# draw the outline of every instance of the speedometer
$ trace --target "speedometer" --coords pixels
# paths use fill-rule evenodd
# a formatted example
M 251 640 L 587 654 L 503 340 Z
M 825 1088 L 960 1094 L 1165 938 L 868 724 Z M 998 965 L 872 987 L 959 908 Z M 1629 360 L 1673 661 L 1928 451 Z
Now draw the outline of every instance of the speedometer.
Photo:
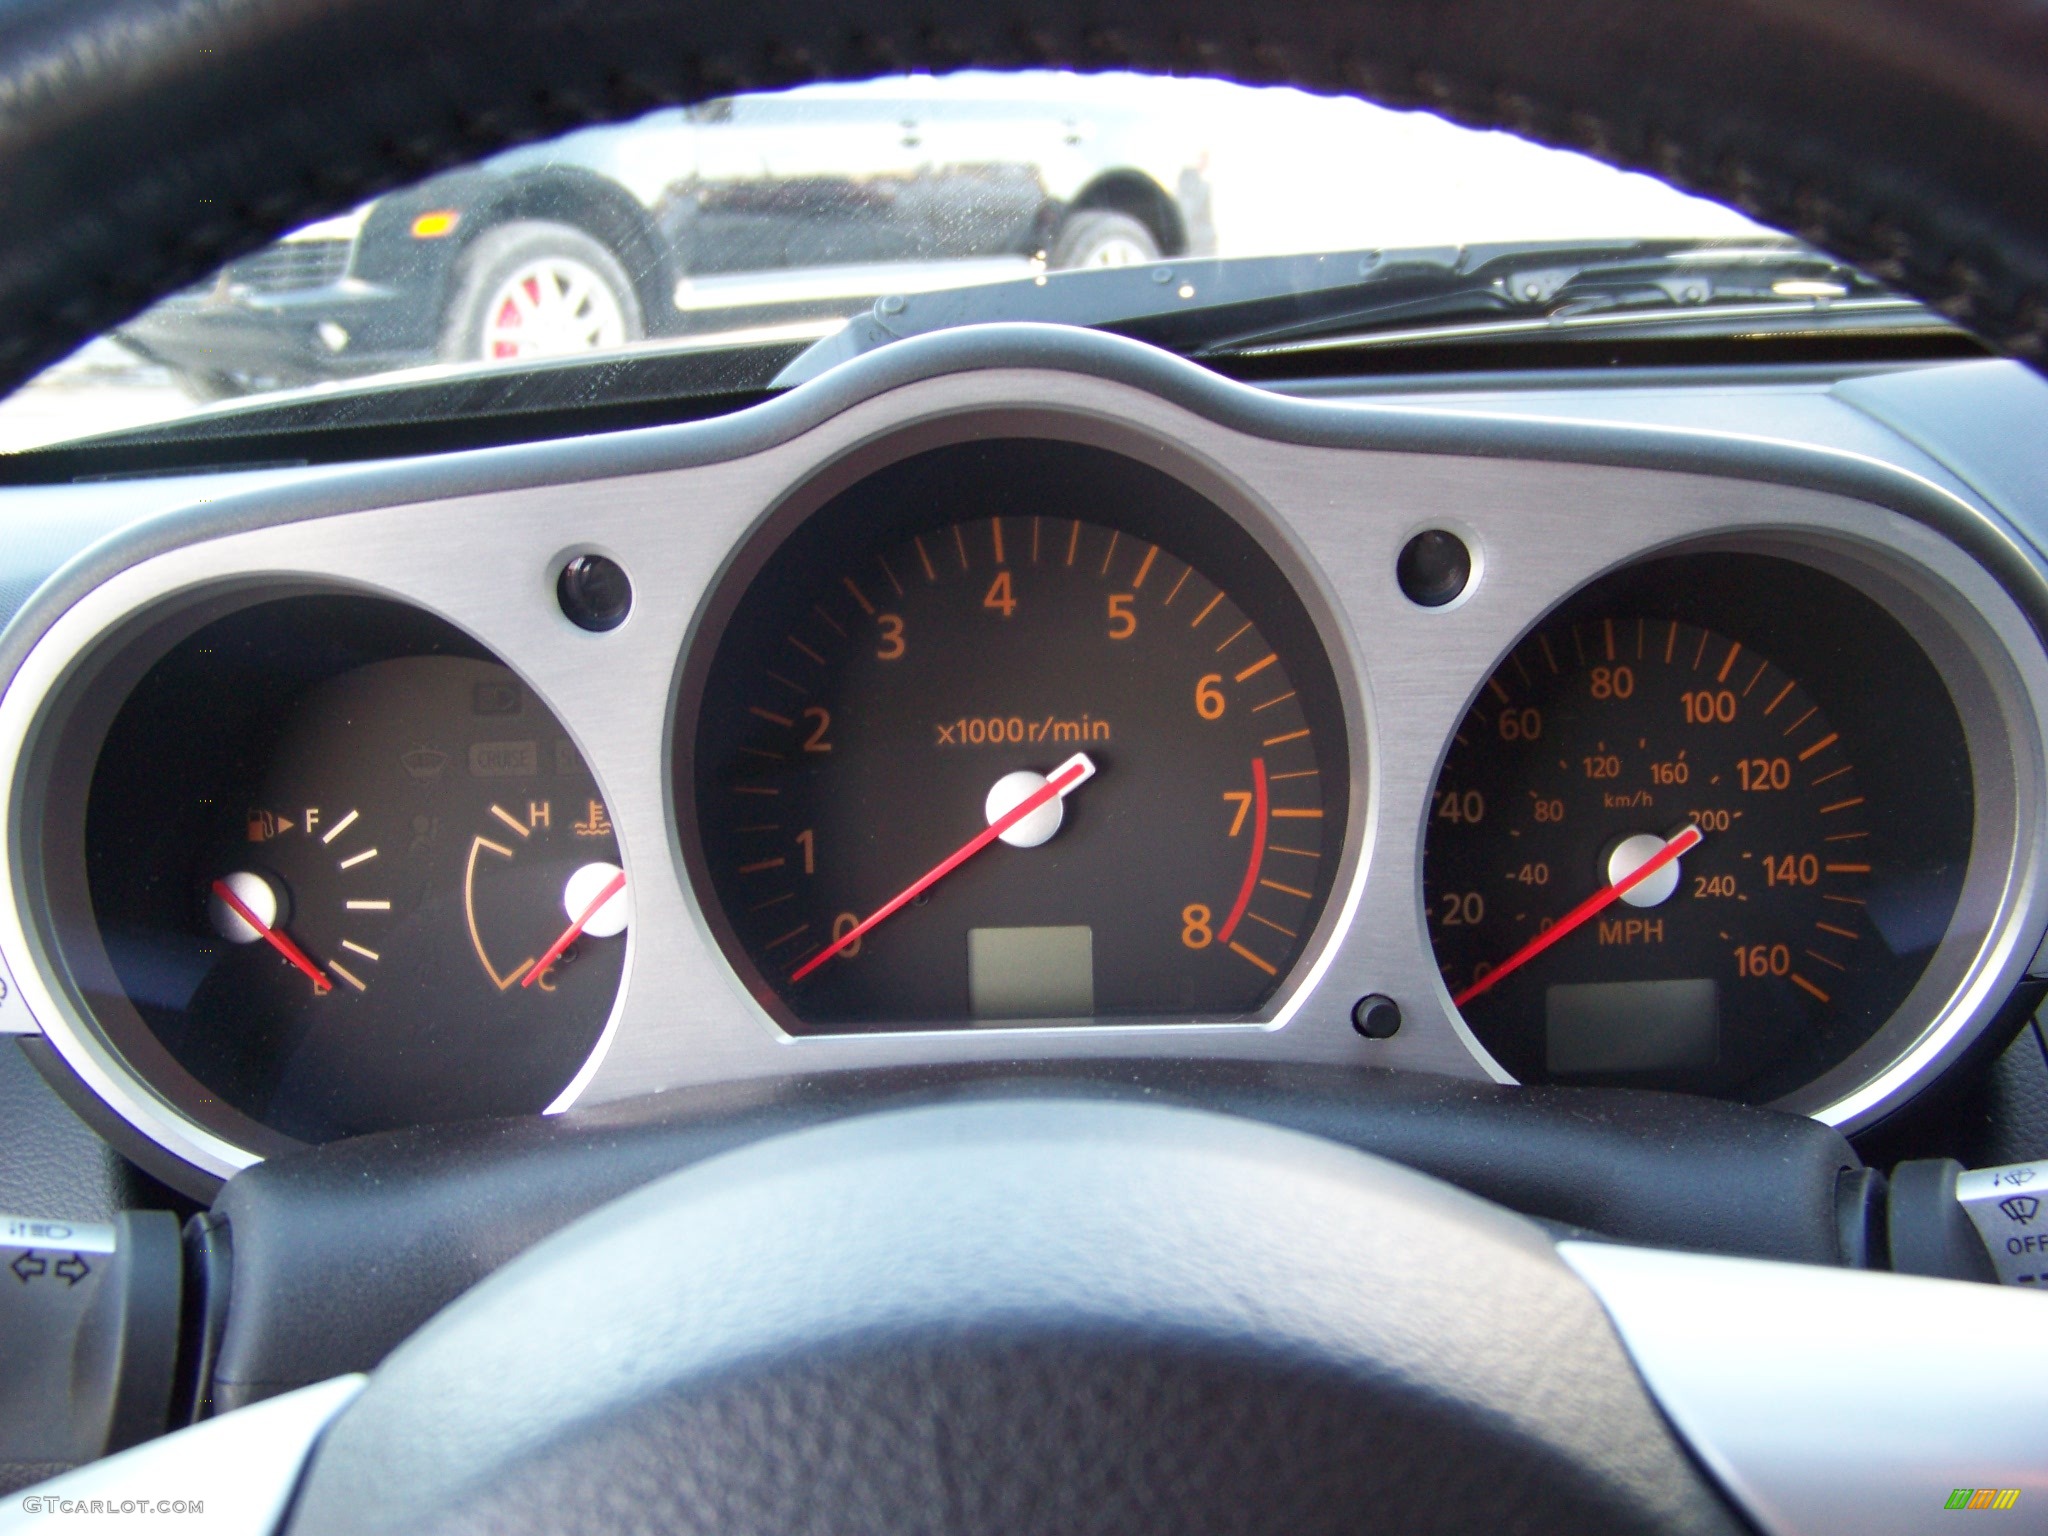
M 1910 995 L 1950 925 L 1970 850 L 1971 775 L 1957 712 L 1925 654 L 1893 618 L 1841 581 L 1788 561 L 1732 553 L 1659 561 L 1592 590 L 1525 638 L 1487 682 L 1453 739 L 1431 803 L 1424 883 L 1431 940 L 1451 998 L 1485 1048 L 1522 1081 L 1621 1081 L 1772 1101 L 1809 1082 L 1868 1042 Z
M 1100 448 L 1039 438 L 941 446 L 879 469 L 828 499 L 747 582 L 704 678 L 688 792 L 700 838 L 699 881 L 745 974 L 786 1025 L 799 1029 L 1259 1018 L 1309 952 L 1343 855 L 1350 771 L 1334 676 L 1314 623 L 1271 557 L 1212 500 L 1161 470 Z

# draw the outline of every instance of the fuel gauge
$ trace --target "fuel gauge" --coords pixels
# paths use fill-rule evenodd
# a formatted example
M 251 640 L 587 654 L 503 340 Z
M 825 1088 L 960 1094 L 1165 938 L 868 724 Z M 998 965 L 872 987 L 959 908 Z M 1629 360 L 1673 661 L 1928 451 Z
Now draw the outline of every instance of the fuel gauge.
M 389 897 L 368 893 L 376 888 L 374 872 L 353 881 L 347 877 L 378 860 L 380 849 L 367 835 L 359 809 L 350 808 L 323 831 L 317 807 L 302 811 L 303 823 L 266 809 L 253 809 L 247 818 L 246 849 L 236 849 L 222 861 L 238 865 L 209 882 L 208 917 L 216 933 L 233 944 L 248 946 L 260 941 L 311 984 L 316 995 L 329 991 L 338 982 L 360 994 L 382 953 L 349 935 L 352 931 L 375 937 L 393 907 Z M 315 961 L 291 934 L 310 922 L 322 932 L 324 961 Z

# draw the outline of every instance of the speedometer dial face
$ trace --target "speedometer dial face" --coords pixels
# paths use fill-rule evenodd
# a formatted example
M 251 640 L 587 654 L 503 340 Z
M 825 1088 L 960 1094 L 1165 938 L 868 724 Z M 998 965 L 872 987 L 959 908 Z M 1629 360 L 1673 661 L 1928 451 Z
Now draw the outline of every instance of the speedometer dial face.
M 1480 1042 L 1520 1080 L 1620 1080 L 1767 1101 L 1795 1090 L 1864 1045 L 1899 1007 L 1922 974 L 1953 913 L 1969 848 L 1969 776 L 1956 713 L 1924 655 L 1877 605 L 1817 570 L 1757 557 L 1704 556 L 1661 563 L 1592 592 L 1516 646 L 1461 724 L 1432 797 L 1424 879 L 1429 929 L 1446 985 Z
M 1341 859 L 1347 804 L 1347 748 L 1330 665 L 1300 602 L 1267 555 L 1214 504 L 1162 472 L 1096 448 L 1013 439 L 938 449 L 878 471 L 816 512 L 755 577 L 726 630 L 704 688 L 691 790 L 701 841 L 700 878 L 744 972 L 791 1028 L 831 1030 L 1114 1019 L 1240 1019 L 1266 1010 L 1309 947 Z

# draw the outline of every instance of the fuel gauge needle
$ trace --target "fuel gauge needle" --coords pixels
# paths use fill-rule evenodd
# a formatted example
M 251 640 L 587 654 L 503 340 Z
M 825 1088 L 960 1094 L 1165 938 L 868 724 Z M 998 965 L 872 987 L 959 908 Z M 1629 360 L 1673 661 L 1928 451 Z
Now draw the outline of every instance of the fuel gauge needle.
M 621 870 L 613 876 L 521 979 L 521 988 L 530 987 L 575 941 L 606 904 L 626 886 L 626 874 Z
M 215 879 L 211 885 L 212 892 L 286 959 L 312 981 L 317 992 L 331 991 L 332 983 L 324 973 L 289 937 L 266 924 L 249 905 L 238 896 L 225 880 Z
M 1698 825 L 1688 825 L 1633 871 L 1589 897 L 1513 953 L 1500 964 L 1453 997 L 1454 1004 L 1460 1007 L 1487 991 L 1505 977 L 1527 964 L 1627 893 L 1703 841 Z

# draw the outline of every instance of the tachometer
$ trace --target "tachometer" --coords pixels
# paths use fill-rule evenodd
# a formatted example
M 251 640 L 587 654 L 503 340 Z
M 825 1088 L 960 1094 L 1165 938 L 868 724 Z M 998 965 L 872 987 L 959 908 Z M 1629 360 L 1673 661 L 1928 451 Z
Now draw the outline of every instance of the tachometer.
M 1791 563 L 1730 554 L 1661 562 L 1588 594 L 1526 638 L 1488 681 L 1456 735 L 1432 798 L 1424 877 L 1429 929 L 1446 986 L 1482 1045 L 1521 1080 L 1620 1080 L 1769 1100 L 1797 1088 L 1863 1045 L 1902 1004 L 1946 931 L 1969 851 L 1970 778 L 1957 715 L 1929 662 L 1893 619 L 1837 580 Z
M 1350 770 L 1331 666 L 1301 601 L 1264 551 L 1211 501 L 1161 471 L 1104 450 L 1038 439 L 940 447 L 880 470 L 833 498 L 778 549 L 740 599 L 704 681 L 688 789 L 701 842 L 700 882 L 751 978 L 789 1023 L 815 1029 L 1258 1016 L 1308 950 L 1342 857 Z

